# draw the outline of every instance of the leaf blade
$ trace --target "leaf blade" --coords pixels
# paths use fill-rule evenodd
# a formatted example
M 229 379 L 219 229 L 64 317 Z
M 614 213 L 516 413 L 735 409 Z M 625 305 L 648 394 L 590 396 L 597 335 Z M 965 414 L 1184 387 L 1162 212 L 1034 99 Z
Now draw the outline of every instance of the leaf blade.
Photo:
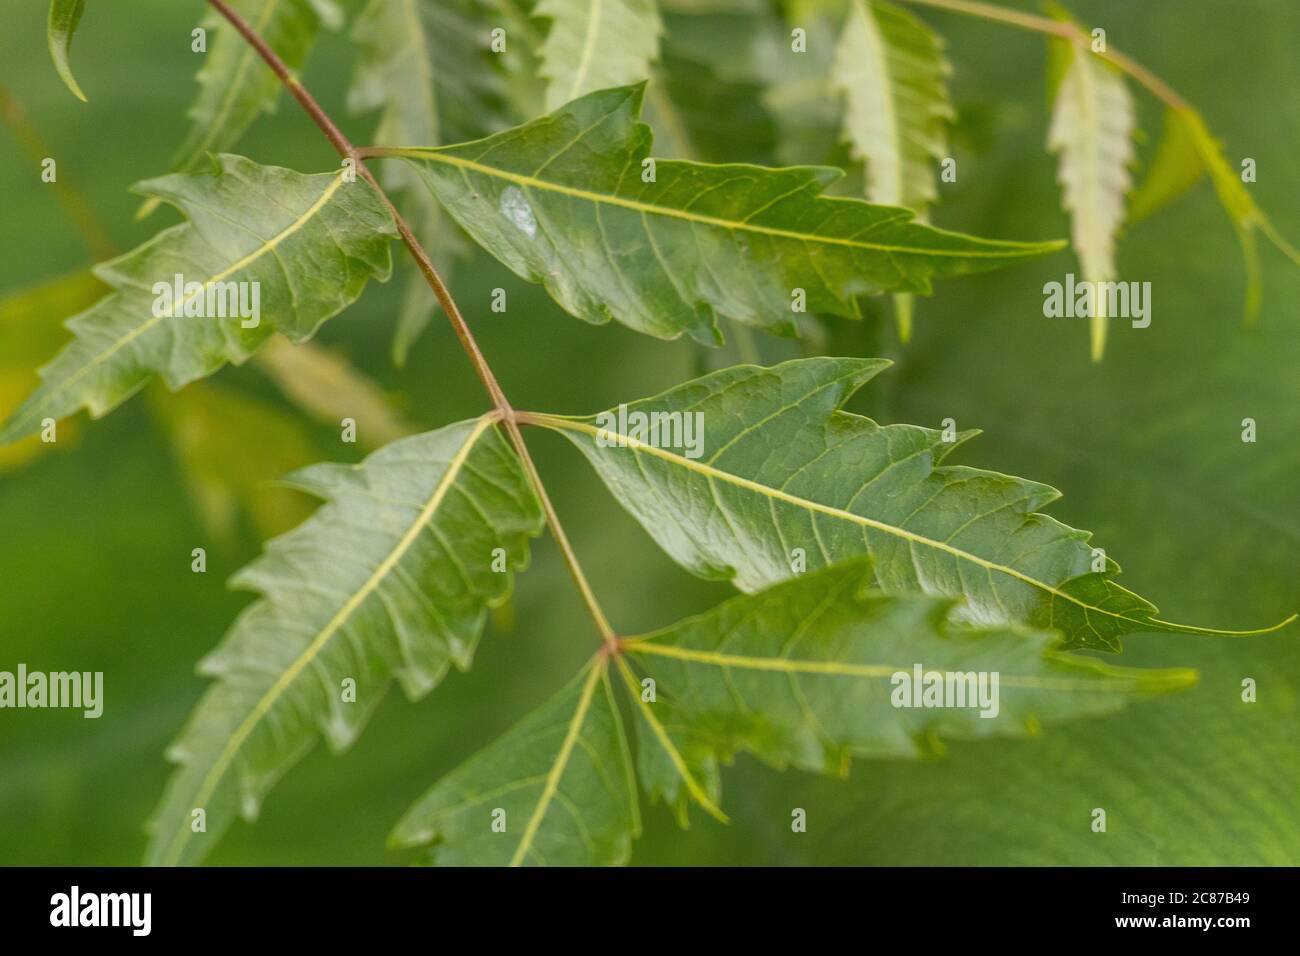
M 239 573 L 231 583 L 263 594 L 237 620 L 220 647 L 201 664 L 202 673 L 220 678 L 205 694 L 169 755 L 180 764 L 155 814 L 148 863 L 169 864 L 198 860 L 237 815 L 252 818 L 264 793 L 323 733 L 336 750 L 346 748 L 360 732 L 390 679 L 396 678 L 412 699 L 430 692 L 452 665 L 468 668 L 489 606 L 506 599 L 513 576 L 490 570 L 491 549 L 504 547 L 514 568 L 526 563 L 526 539 L 541 532 L 541 512 L 516 458 L 490 415 L 392 443 L 357 466 L 316 465 L 293 475 L 293 483 L 330 501 L 300 528 L 269 543 L 263 557 Z M 205 810 L 205 839 L 196 840 L 190 824 L 193 809 Z M 355 680 L 355 708 L 339 696 L 340 680 Z M 304 577 L 304 561 L 327 583 L 318 587 Z
M 1086 281 L 1097 283 L 1115 280 L 1115 238 L 1124 221 L 1124 200 L 1132 182 L 1129 170 L 1134 158 L 1132 141 L 1135 124 L 1134 104 L 1123 79 L 1079 42 L 1053 39 L 1052 46 L 1071 57 L 1057 91 L 1047 143 L 1049 151 L 1059 155 L 1058 179 L 1062 192 L 1062 205 L 1071 215 L 1073 244 Z M 1100 361 L 1104 353 L 1108 319 L 1102 295 L 1094 295 L 1094 315 L 1089 319 L 1092 361 Z
M 591 91 L 633 83 L 649 78 L 651 64 L 659 58 L 659 39 L 664 28 L 654 0 L 539 0 L 532 16 L 551 19 L 551 26 L 539 51 L 541 75 L 547 80 L 546 109 L 553 110 Z
M 687 334 L 704 343 L 717 343 L 716 314 L 778 332 L 793 331 L 793 290 L 806 291 L 806 310 L 857 317 L 857 296 L 895 290 L 929 292 L 931 278 L 982 271 L 1059 248 L 1057 243 L 1020 243 L 982 240 L 914 223 L 908 210 L 820 195 L 839 172 L 819 167 L 772 169 L 737 164 L 716 166 L 677 160 L 655 161 L 649 177 L 650 130 L 638 121 L 643 86 L 594 92 L 539 120 L 474 143 L 436 149 L 382 150 L 411 160 L 448 211 L 474 239 L 524 279 L 541 283 L 568 312 L 597 325 L 613 320 L 664 339 Z
M 442 780 L 414 804 L 395 828 L 389 844 L 400 847 L 431 845 L 432 861 L 454 865 L 614 865 L 626 862 L 641 824 L 626 737 L 608 681 L 608 659 L 598 654 L 568 686 Z M 522 816 L 527 821 L 517 843 L 510 838 L 512 822 Z M 499 812 L 504 831 L 492 831 L 494 810 Z M 567 811 L 563 816 L 550 812 L 557 805 Z M 608 772 L 601 762 L 614 765 Z
M 980 623 L 1021 623 L 1065 632 L 1069 645 L 1118 651 L 1120 635 L 1145 630 L 1222 635 L 1265 633 L 1290 622 L 1259 630 L 1233 631 L 1178 624 L 1155 618 L 1156 606 L 1110 580 L 1119 566 L 1089 546 L 1088 535 L 1038 512 L 1060 494 L 1038 482 L 941 462 L 970 432 L 946 442 L 940 432 L 908 425 L 883 425 L 839 410 L 851 394 L 888 364 L 878 359 L 798 359 L 769 369 L 744 365 L 708 375 L 662 394 L 587 418 L 531 415 L 531 420 L 564 433 L 586 456 L 611 491 L 669 555 L 697 576 L 732 581 L 742 590 L 755 591 L 792 575 L 792 542 L 803 548 L 809 569 L 865 553 L 876 555 L 881 588 L 891 592 L 924 592 L 968 600 L 967 616 Z M 632 434 L 650 415 L 701 414 L 700 450 L 711 449 L 708 460 L 690 458 Z
M 1183 688 L 1195 682 L 1195 671 L 1118 668 L 1055 651 L 1056 635 L 1015 628 L 966 629 L 947 622 L 948 601 L 914 595 L 886 595 L 876 590 L 869 559 L 860 558 L 833 565 L 752 594 L 735 597 L 714 609 L 652 633 L 623 641 L 622 649 L 655 683 L 656 701 L 647 707 L 667 714 L 683 751 L 691 754 L 692 774 L 716 778 L 716 766 L 744 750 L 775 766 L 843 776 L 852 758 L 915 757 L 934 751 L 940 734 L 962 739 L 1036 735 L 1042 722 L 1097 716 L 1118 709 L 1132 699 Z M 923 706 L 914 677 L 918 669 L 926 682 L 942 677 L 940 688 L 952 687 L 954 699 Z M 650 794 L 681 804 L 689 783 L 676 786 L 660 776 Z
M 210 174 L 173 174 L 139 184 L 138 190 L 178 206 L 189 221 L 168 228 L 131 252 L 96 267 L 94 271 L 114 292 L 67 322 L 76 337 L 41 372 L 43 382 L 0 430 L 0 445 L 34 432 L 43 418 L 60 419 L 83 407 L 97 419 L 130 397 L 156 372 L 173 390 L 230 362 L 241 363 L 277 329 L 296 341 L 309 337 L 325 321 L 353 302 L 371 277 L 386 281 L 391 268 L 389 241 L 396 233 L 390 217 L 370 186 L 360 182 L 345 185 L 344 173 L 305 175 L 226 154 Z M 185 316 L 186 307 L 205 308 L 208 297 L 228 304 L 227 292 L 243 282 L 251 305 L 253 287 L 258 289 L 260 316 L 247 327 L 240 317 Z M 163 300 L 176 275 L 188 276 L 183 297 Z
M 85 8 L 85 0 L 51 0 L 47 21 L 47 45 L 58 75 L 70 91 L 83 102 L 87 102 L 87 97 L 77 81 L 71 69 L 69 58 L 71 42 Z

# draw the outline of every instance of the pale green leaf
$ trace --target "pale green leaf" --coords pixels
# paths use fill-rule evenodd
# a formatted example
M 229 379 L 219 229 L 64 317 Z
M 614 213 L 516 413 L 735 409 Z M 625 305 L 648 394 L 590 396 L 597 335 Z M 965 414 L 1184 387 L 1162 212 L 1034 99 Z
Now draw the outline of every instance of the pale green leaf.
M 516 120 L 506 101 L 505 57 L 490 50 L 490 31 L 497 22 L 493 6 L 483 0 L 371 0 L 356 20 L 352 35 L 360 50 L 347 105 L 354 112 L 381 111 L 372 141 L 383 144 L 430 146 L 479 138 L 509 126 Z M 438 204 L 407 164 L 389 163 L 380 179 L 447 279 L 452 263 L 466 253 L 460 232 L 442 216 Z M 403 296 L 393 343 L 393 359 L 400 366 L 439 305 L 420 271 L 408 259 Z
M 1063 56 L 1068 50 L 1070 61 L 1057 89 L 1047 144 L 1049 150 L 1060 155 L 1058 176 L 1064 208 L 1070 213 L 1072 241 L 1086 282 L 1108 282 L 1116 279 L 1115 252 L 1116 236 L 1124 221 L 1124 198 L 1131 185 L 1130 169 L 1134 156 L 1132 140 L 1135 123 L 1133 101 L 1121 76 L 1083 45 L 1063 40 L 1051 41 Z M 1090 318 L 1091 356 L 1098 362 L 1104 353 L 1108 319 L 1104 296 L 1094 296 L 1095 315 Z
M 651 63 L 658 59 L 660 35 L 664 29 L 654 0 L 539 0 L 532 16 L 550 19 L 551 24 L 540 51 L 541 73 L 547 82 L 546 109 L 550 111 L 593 91 L 631 84 L 649 78 Z
M 178 392 L 168 392 L 159 385 L 148 392 L 150 410 L 164 428 L 184 482 L 202 524 L 209 534 L 225 545 L 233 545 L 244 516 L 260 540 L 283 533 L 308 517 L 311 509 L 302 495 L 287 488 L 269 486 L 273 480 L 312 461 L 317 455 L 301 418 L 255 397 L 207 382 L 195 382 Z
M 448 865 L 615 865 L 627 862 L 640 827 L 636 793 L 626 738 L 610 686 L 607 658 L 600 657 L 589 663 L 574 681 L 496 741 L 439 782 L 406 813 L 389 840 L 396 847 L 431 845 L 432 862 Z
M 873 203 L 907 207 L 923 222 L 929 206 L 938 198 L 933 165 L 947 153 L 945 126 L 956 117 L 946 86 L 951 67 L 943 53 L 941 40 L 930 28 L 907 11 L 880 0 L 851 0 L 832 68 L 832 84 L 844 98 L 844 133 L 855 157 L 866 164 L 867 198 Z M 909 340 L 914 301 L 908 293 L 894 297 L 900 339 Z
M 87 98 L 74 76 L 69 63 L 69 55 L 72 39 L 85 8 L 85 0 L 51 0 L 47 23 L 47 40 L 49 51 L 58 74 L 70 91 L 84 102 Z
M 925 24 L 906 11 L 880 0 L 852 0 L 836 52 L 831 82 L 845 99 L 843 130 L 855 157 L 866 164 L 868 200 L 883 205 L 904 206 L 920 214 L 937 199 L 934 164 L 947 153 L 945 126 L 956 117 L 946 87 L 951 68 L 942 51 L 941 41 Z
M 343 172 L 308 175 L 277 167 L 261 166 L 239 156 L 222 155 L 210 171 L 173 174 L 139 184 L 138 191 L 175 205 L 189 220 L 166 229 L 135 250 L 96 267 L 94 273 L 115 291 L 67 322 L 75 337 L 41 373 L 43 382 L 0 431 L 0 445 L 34 432 L 44 418 L 60 419 L 83 407 L 96 419 L 122 403 L 157 373 L 173 389 L 212 373 L 228 362 L 242 363 L 276 330 L 296 341 L 312 336 L 322 323 L 355 300 L 371 277 L 386 280 L 390 270 L 389 242 L 396 230 L 374 190 L 361 179 L 348 183 Z M 242 286 L 249 306 L 254 282 L 258 284 L 259 320 L 183 314 L 206 306 L 208 298 L 227 307 Z M 203 291 L 186 291 L 179 303 L 169 292 L 177 274 Z
M 1134 189 L 1129 198 L 1128 221 L 1136 223 L 1150 216 L 1179 197 L 1196 184 L 1205 173 L 1205 167 L 1193 133 L 1182 110 L 1166 109 L 1164 116 L 1162 134 L 1154 157 L 1149 164 L 1142 182 Z
M 847 776 L 852 759 L 920 756 L 935 753 L 943 739 L 1037 735 L 1043 723 L 1110 713 L 1143 696 L 1191 686 L 1195 671 L 1123 669 L 1057 651 L 1060 636 L 1014 627 L 968 628 L 948 622 L 949 601 L 917 595 L 891 596 L 875 590 L 870 558 L 857 558 L 733 599 L 705 613 L 644 636 L 625 640 L 622 646 L 638 675 L 628 680 L 639 707 L 639 764 L 647 790 L 683 808 L 686 795 L 706 792 L 709 809 L 718 795 L 717 768 L 742 749 L 777 767 Z M 915 696 L 932 682 L 949 706 L 926 706 Z M 645 679 L 653 680 L 654 701 L 640 693 Z M 912 683 L 919 668 L 923 684 Z
M 541 532 L 542 514 L 517 459 L 490 416 L 396 441 L 355 466 L 327 464 L 311 466 L 288 478 L 291 484 L 328 500 L 312 518 L 290 533 L 269 543 L 263 556 L 234 576 L 233 586 L 260 592 L 261 598 L 243 611 L 220 646 L 199 665 L 202 673 L 215 679 L 168 755 L 179 764 L 154 819 L 149 864 L 196 863 L 238 815 L 252 820 L 267 789 L 323 735 L 335 751 L 347 747 L 357 736 L 394 677 L 413 700 L 431 691 L 452 665 L 468 669 L 489 607 L 507 599 L 513 574 L 492 569 L 495 548 L 505 549 L 509 569 L 520 569 L 527 561 L 526 538 Z M 206 831 L 192 829 L 196 809 L 205 811 Z M 346 700 L 344 681 L 354 680 L 354 701 Z
M 446 208 L 473 237 L 520 276 L 542 284 L 571 313 L 597 325 L 614 318 L 635 329 L 667 339 L 686 333 L 705 344 L 718 342 L 717 314 L 782 333 L 792 331 L 798 290 L 803 290 L 807 311 L 857 316 L 859 296 L 893 289 L 929 293 L 931 278 L 984 271 L 1054 250 L 1059 244 L 987 241 L 916 224 L 907 210 L 820 195 L 825 186 L 841 175 L 836 170 L 811 167 L 779 169 L 660 160 L 649 166 L 650 130 L 638 120 L 643 86 L 596 91 L 537 121 L 478 142 L 437 149 L 395 151 L 415 163 Z
M 257 366 L 272 379 L 287 398 L 317 421 L 336 429 L 346 417 L 355 423 L 357 441 L 365 448 L 374 449 L 412 433 L 415 429 L 394 407 L 390 399 L 373 380 L 369 379 L 337 352 L 311 342 L 293 343 L 278 337 L 271 340 L 256 356 Z
M 282 84 L 258 54 L 219 13 L 210 10 L 201 23 L 207 34 L 207 46 L 197 78 L 200 88 L 198 97 L 187 112 L 192 124 L 173 161 L 173 170 L 191 170 L 203 164 L 207 154 L 227 151 L 234 146 L 261 113 L 273 111 Z M 302 67 L 321 27 L 320 7 L 309 0 L 230 0 L 230 6 L 252 27 L 292 71 Z M 146 212 L 156 204 L 146 203 Z
M 754 591 L 791 576 L 798 561 L 812 569 L 865 553 L 874 556 L 878 586 L 892 593 L 924 592 L 963 600 L 961 617 L 980 624 L 1020 623 L 1064 632 L 1068 645 L 1118 650 L 1121 635 L 1142 630 L 1210 634 L 1243 633 L 1169 623 L 1157 618 L 1155 606 L 1113 581 L 1119 566 L 1089 543 L 1089 535 L 1038 512 L 1060 496 L 1055 489 L 1036 482 L 963 466 L 941 466 L 942 459 L 976 432 L 954 433 L 949 442 L 940 431 L 909 425 L 884 425 L 838 410 L 855 390 L 889 364 L 881 360 L 817 357 L 766 368 L 741 366 L 711 374 L 656 396 L 587 418 L 531 415 L 537 423 L 562 431 L 587 457 L 613 493 L 668 554 L 693 573 Z

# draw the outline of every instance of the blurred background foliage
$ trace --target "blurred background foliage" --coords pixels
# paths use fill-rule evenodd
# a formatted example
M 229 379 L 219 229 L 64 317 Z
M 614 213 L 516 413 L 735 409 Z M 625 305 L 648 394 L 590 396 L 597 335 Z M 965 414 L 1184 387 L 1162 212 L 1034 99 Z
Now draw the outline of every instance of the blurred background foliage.
M 1069 251 L 1003 272 L 948 282 L 918 304 L 914 342 L 900 349 L 887 308 L 862 323 L 830 322 L 813 344 L 839 354 L 885 354 L 898 364 L 859 395 L 853 408 L 884 420 L 985 430 L 957 453 L 961 461 L 1045 481 L 1066 492 L 1051 513 L 1096 535 L 1131 583 L 1173 619 L 1238 627 L 1274 622 L 1300 606 L 1300 271 L 1266 248 L 1260 327 L 1241 328 L 1242 270 L 1231 227 L 1204 180 L 1188 197 L 1129 229 L 1120 246 L 1120 278 L 1153 283 L 1153 325 L 1142 331 L 1117 325 L 1104 363 L 1089 363 L 1082 320 L 1043 318 L 1041 287 L 1075 267 Z M 311 503 L 269 482 L 310 460 L 358 460 L 366 447 L 340 442 L 338 430 L 292 405 L 270 376 L 252 366 L 227 370 L 174 396 L 156 386 L 101 422 L 66 422 L 53 452 L 22 445 L 0 456 L 0 669 L 105 671 L 105 716 L 92 722 L 69 710 L 0 712 L 0 864 L 133 864 L 143 855 L 144 825 L 169 773 L 162 752 L 203 689 L 193 670 L 250 596 L 228 591 L 223 581 L 258 552 L 261 539 L 299 520 Z M 862 762 L 842 781 L 773 771 L 743 756 L 723 779 L 729 828 L 698 815 L 684 832 L 662 807 L 648 808 L 633 862 L 648 864 L 1300 864 L 1300 629 L 1235 641 L 1138 635 L 1128 640 L 1123 663 L 1201 668 L 1196 689 L 1107 718 L 1048 728 L 1038 740 L 953 744 L 944 756 L 917 762 Z M 236 825 L 210 860 L 217 864 L 393 864 L 407 861 L 383 848 L 390 825 L 426 787 L 550 695 L 592 650 L 596 638 L 551 543 L 540 541 L 510 610 L 491 624 L 474 667 L 414 706 L 393 692 L 353 750 L 338 758 L 319 747 L 269 795 L 258 823 Z M 82 192 L 120 250 L 144 240 L 175 214 L 135 222 L 130 183 L 162 172 L 184 130 L 198 62 L 189 45 L 201 2 L 90 4 L 73 52 L 89 104 L 76 102 L 57 79 L 43 44 L 45 4 L 28 0 L 0 13 L 0 82 L 19 100 L 58 162 L 59 176 Z M 1300 8 L 1287 0 L 1076 0 L 1073 12 L 1167 80 L 1201 110 L 1233 161 L 1257 159 L 1256 199 L 1293 241 L 1300 233 L 1295 154 L 1300 147 Z M 1045 44 L 1039 36 L 931 10 L 917 11 L 948 40 L 960 121 L 952 136 L 959 181 L 943 186 L 936 224 L 999 239 L 1066 236 L 1046 138 Z M 485 254 L 457 267 L 451 286 L 515 406 L 580 414 L 659 391 L 734 357 L 573 320 Z M 91 262 L 85 242 L 8 129 L 0 135 L 0 411 L 12 409 L 64 336 L 58 325 L 95 287 L 86 279 L 14 297 Z M 562 517 L 617 628 L 650 629 L 716 603 L 729 589 L 690 578 L 664 558 L 560 438 L 529 435 Z M 480 413 L 487 400 L 440 317 L 396 370 L 389 351 L 401 288 L 374 286 L 317 339 L 367 373 L 399 408 L 388 428 L 431 427 Z M 327 143 L 290 101 L 257 122 L 238 149 L 257 160 L 315 172 L 338 164 Z M 700 93 L 695 125 L 737 121 L 754 136 L 741 159 L 763 158 L 778 142 L 752 91 L 739 81 L 723 96 Z M 326 34 L 306 68 L 305 81 L 339 118 L 355 51 L 339 34 Z M 684 44 L 671 55 L 726 74 L 739 45 L 722 29 L 708 45 Z M 1138 92 L 1145 161 L 1161 126 L 1158 106 Z M 817 146 L 796 133 L 780 142 L 786 159 Z M 789 354 L 788 343 L 754 343 L 767 360 Z M 344 119 L 355 141 L 366 142 L 370 120 Z M 190 572 L 192 548 L 207 548 L 207 574 Z M 508 313 L 487 308 L 495 286 L 508 290 Z M 807 809 L 808 833 L 790 832 L 793 807 Z M 1257 420 L 1258 443 L 1241 442 L 1242 418 Z M 1241 702 L 1244 677 L 1258 682 L 1258 703 Z M 1108 832 L 1089 829 L 1095 807 L 1107 810 Z

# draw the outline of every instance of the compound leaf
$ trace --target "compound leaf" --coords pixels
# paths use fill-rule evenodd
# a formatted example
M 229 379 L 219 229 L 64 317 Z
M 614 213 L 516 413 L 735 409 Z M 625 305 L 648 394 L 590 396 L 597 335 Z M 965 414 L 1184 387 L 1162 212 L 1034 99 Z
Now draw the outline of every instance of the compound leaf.
M 644 86 L 593 92 L 538 120 L 477 142 L 442 148 L 384 150 L 411 159 L 448 211 L 476 240 L 520 276 L 543 285 L 571 313 L 597 325 L 615 318 L 634 329 L 668 339 L 684 333 L 711 345 L 721 340 L 714 320 L 717 314 L 775 331 L 791 333 L 798 303 L 809 311 L 858 316 L 857 296 L 892 290 L 929 292 L 931 278 L 983 271 L 1059 248 L 1058 243 L 1023 243 L 982 240 L 917 224 L 908 210 L 820 195 L 839 171 L 811 166 L 781 169 L 649 159 L 651 131 L 638 120 Z
M 356 465 L 318 464 L 295 473 L 287 481 L 329 501 L 301 527 L 269 543 L 263 556 L 234 576 L 233 586 L 258 591 L 262 597 L 243 611 L 220 646 L 200 664 L 200 672 L 215 679 L 168 755 L 179 764 L 154 818 L 149 864 L 198 862 L 238 814 L 253 819 L 265 792 L 322 734 L 336 751 L 355 740 L 393 677 L 413 700 L 433 689 L 452 665 L 469 668 L 488 608 L 507 599 L 513 575 L 492 569 L 495 548 L 505 550 L 509 568 L 521 568 L 527 561 L 526 538 L 541 532 L 541 511 L 515 455 L 489 416 L 396 441 Z M 197 810 L 203 810 L 205 831 L 193 828 Z
M 960 615 L 977 623 L 1020 623 L 1064 632 L 1068 645 L 1118 651 L 1121 635 L 1141 631 L 1222 634 L 1244 633 L 1174 624 L 1155 618 L 1156 606 L 1113 582 L 1119 566 L 1089 544 L 1090 535 L 1038 512 L 1060 495 L 1045 484 L 963 466 L 941 466 L 942 459 L 976 432 L 950 433 L 909 425 L 885 425 L 838 410 L 851 394 L 888 364 L 882 360 L 818 357 L 769 367 L 739 366 L 713 373 L 656 396 L 586 418 L 533 415 L 534 422 L 561 431 L 585 454 L 617 499 L 676 561 L 698 576 L 732 581 L 743 591 L 754 591 L 791 576 L 803 562 L 809 570 L 865 553 L 874 556 L 878 587 L 892 593 L 920 592 L 964 599 Z
M 776 766 L 844 776 L 853 758 L 906 757 L 934 753 L 941 738 L 1036 735 L 1042 723 L 1109 713 L 1136 698 L 1192 685 L 1196 671 L 1124 669 L 1057 651 L 1058 635 L 1014 627 L 970 628 L 949 623 L 951 601 L 919 595 L 893 596 L 875 590 L 871 559 L 858 557 L 731 600 L 707 612 L 621 645 L 641 677 L 624 672 L 640 712 L 639 768 L 651 797 L 665 797 L 683 813 L 688 792 L 716 814 L 719 764 L 743 749 Z M 641 692 L 645 678 L 653 680 L 653 703 Z
M 363 181 L 347 182 L 344 172 L 308 175 L 277 167 L 261 166 L 240 156 L 222 155 L 211 171 L 171 174 L 139 184 L 136 190 L 176 205 L 189 221 L 165 229 L 136 250 L 95 267 L 94 273 L 115 291 L 67 322 L 76 337 L 41 371 L 42 383 L 0 431 L 0 445 L 37 431 L 43 418 L 59 419 L 84 406 L 97 419 L 127 399 L 157 373 L 174 389 L 213 372 L 228 362 L 242 363 L 276 330 L 296 341 L 311 337 L 322 323 L 353 302 L 371 277 L 386 281 L 390 270 L 389 241 L 396 229 L 373 189 Z M 250 307 L 256 289 L 259 315 L 241 318 L 233 304 L 237 295 Z M 172 293 L 178 275 L 184 278 L 180 300 Z M 219 310 L 224 317 L 189 314 Z
M 449 865 L 612 865 L 628 862 L 632 839 L 640 832 L 639 813 L 627 740 L 610 687 L 606 657 L 593 659 L 574 681 L 496 741 L 439 782 L 406 813 L 389 840 L 398 847 L 431 845 L 431 861 Z

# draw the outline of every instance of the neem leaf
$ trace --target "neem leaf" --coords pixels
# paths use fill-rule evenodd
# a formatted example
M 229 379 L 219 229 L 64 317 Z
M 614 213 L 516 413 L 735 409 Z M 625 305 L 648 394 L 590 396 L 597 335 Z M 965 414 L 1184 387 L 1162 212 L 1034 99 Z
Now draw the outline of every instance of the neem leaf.
M 663 28 L 655 0 L 539 0 L 533 11 L 533 17 L 549 18 L 552 22 L 539 52 L 542 76 L 547 80 L 546 109 L 551 110 L 592 91 L 634 83 L 649 78 L 651 63 L 658 59 L 660 38 Z
M 1133 101 L 1121 75 L 1081 43 L 1054 38 L 1052 45 L 1061 57 L 1070 57 L 1057 89 L 1047 144 L 1049 150 L 1060 155 L 1058 178 L 1062 192 L 1062 205 L 1071 214 L 1072 239 L 1086 282 L 1107 282 L 1115 280 L 1115 238 L 1124 220 L 1124 198 L 1132 182 L 1129 171 L 1134 156 L 1132 140 L 1135 123 Z M 1099 362 L 1104 352 L 1107 331 L 1106 296 L 1093 296 L 1095 314 L 1090 318 L 1092 359 Z
M 705 613 L 620 645 L 640 675 L 624 670 L 640 711 L 639 765 L 650 796 L 664 796 L 681 811 L 688 793 L 712 812 L 718 791 L 716 767 L 744 749 L 776 767 L 846 775 L 852 758 L 909 757 L 935 752 L 940 738 L 1036 735 L 1042 723 L 1109 713 L 1142 696 L 1178 689 L 1195 683 L 1196 671 L 1123 669 L 1057 651 L 1058 635 L 1013 627 L 967 628 L 948 621 L 952 601 L 917 595 L 887 595 L 873 589 L 875 578 L 869 558 L 857 558 L 733 599 Z M 653 701 L 641 691 L 653 680 Z
M 878 587 L 892 593 L 924 592 L 964 600 L 960 615 L 980 624 L 1020 623 L 1064 632 L 1067 646 L 1119 650 L 1119 637 L 1130 632 L 1161 631 L 1208 635 L 1245 633 L 1175 624 L 1157 619 L 1155 606 L 1111 580 L 1119 566 L 1089 544 L 1089 535 L 1037 512 L 1060 496 L 1055 489 L 1036 482 L 964 466 L 939 466 L 946 455 L 975 432 L 952 434 L 910 425 L 885 425 L 838 410 L 851 394 L 889 363 L 878 359 L 814 358 L 769 367 L 739 366 L 713 373 L 659 395 L 587 418 L 532 415 L 529 420 L 562 432 L 585 454 L 615 496 L 674 560 L 701 577 L 733 581 L 742 591 L 754 591 L 791 576 L 802 566 L 813 569 L 866 553 L 874 557 Z
M 227 362 L 241 363 L 276 330 L 296 341 L 311 337 L 322 323 L 353 302 L 371 277 L 386 280 L 390 270 L 389 240 L 396 234 L 392 221 L 373 189 L 362 180 L 348 183 L 344 172 L 308 175 L 223 154 L 210 171 L 173 174 L 139 184 L 138 191 L 176 205 L 189 221 L 166 229 L 135 250 L 95 267 L 94 273 L 115 291 L 67 322 L 75 337 L 41 373 L 43 382 L 0 430 L 0 445 L 37 431 L 43 418 L 61 419 L 84 406 L 97 419 L 127 399 L 157 373 L 174 389 L 217 370 Z M 183 277 L 180 299 L 174 293 L 177 275 Z
M 844 99 L 843 131 L 854 157 L 866 164 L 867 198 L 874 203 L 910 208 L 922 222 L 928 207 L 937 197 L 933 163 L 947 153 L 945 126 L 956 117 L 946 86 L 951 67 L 943 53 L 941 40 L 927 25 L 907 11 L 879 0 L 851 0 L 832 66 L 831 82 Z M 912 298 L 906 293 L 894 297 L 901 340 L 910 338 Z
M 73 75 L 69 62 L 69 52 L 72 39 L 85 8 L 85 0 L 51 0 L 47 23 L 47 40 L 49 51 L 59 76 L 71 92 L 84 102 L 88 99 Z
M 610 687 L 607 657 L 598 656 L 565 688 L 489 746 L 439 782 L 405 814 L 389 840 L 398 847 L 431 845 L 431 861 L 448 865 L 610 865 L 626 863 L 641 825 L 627 741 Z
M 474 143 L 434 149 L 383 150 L 412 160 L 449 212 L 476 240 L 520 276 L 542 284 L 567 311 L 597 325 L 614 318 L 635 329 L 666 339 L 685 333 L 704 343 L 718 342 L 717 314 L 779 332 L 791 332 L 795 309 L 858 316 L 857 296 L 895 290 L 929 293 L 932 278 L 986 270 L 1059 248 L 1059 244 L 988 241 L 919 225 L 908 210 L 820 195 L 840 172 L 815 166 L 780 169 L 649 159 L 650 129 L 638 121 L 643 85 L 593 92 L 538 120 Z
M 489 416 L 396 441 L 356 465 L 319 464 L 290 475 L 289 482 L 329 501 L 298 529 L 268 543 L 264 555 L 236 575 L 231 584 L 263 595 L 243 611 L 220 646 L 200 664 L 201 673 L 215 678 L 168 755 L 179 764 L 156 813 L 147 860 L 152 865 L 199 861 L 238 814 L 252 820 L 267 789 L 323 735 L 336 751 L 355 740 L 393 677 L 413 700 L 432 690 L 452 665 L 469 668 L 488 608 L 508 598 L 513 570 L 527 563 L 526 539 L 541 531 L 542 514 L 517 458 Z M 507 571 L 493 569 L 495 549 L 504 549 Z M 200 809 L 205 829 L 196 829 Z
M 274 110 L 282 84 L 257 53 L 218 12 L 210 11 L 201 24 L 207 35 L 207 50 L 197 77 L 200 88 L 198 97 L 187 113 L 192 125 L 174 160 L 173 169 L 184 172 L 202 166 L 208 153 L 229 151 L 260 114 Z M 320 31 L 322 7 L 310 0 L 230 0 L 230 4 L 293 71 L 301 68 Z

